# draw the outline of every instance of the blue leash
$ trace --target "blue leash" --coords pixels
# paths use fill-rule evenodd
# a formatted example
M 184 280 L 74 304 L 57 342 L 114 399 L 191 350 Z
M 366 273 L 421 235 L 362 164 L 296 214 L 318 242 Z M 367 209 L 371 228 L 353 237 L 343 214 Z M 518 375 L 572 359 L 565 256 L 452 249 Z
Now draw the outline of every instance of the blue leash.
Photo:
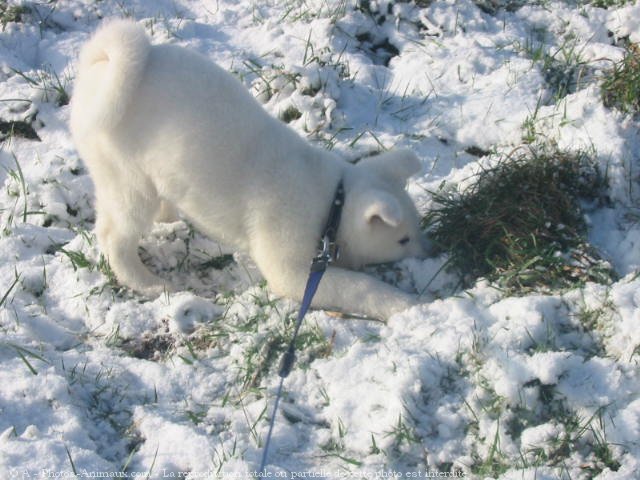
M 308 280 L 302 304 L 298 314 L 295 328 L 292 339 L 287 350 L 282 357 L 279 370 L 280 382 L 278 388 L 272 413 L 268 432 L 264 448 L 259 472 L 263 472 L 265 469 L 273 431 L 281 397 L 285 378 L 289 375 L 295 362 L 295 343 L 304 317 L 310 306 L 311 302 L 326 268 L 326 264 L 323 269 L 316 271 L 312 271 Z
M 267 436 L 263 451 L 259 472 L 265 471 L 273 431 L 281 397 L 285 378 L 289 375 L 295 362 L 295 344 L 304 318 L 310 307 L 321 280 L 329 264 L 338 257 L 338 250 L 335 242 L 341 216 L 342 206 L 344 202 L 344 189 L 342 179 L 339 184 L 329 213 L 329 217 L 322 238 L 322 246 L 318 254 L 313 260 L 296 323 L 293 335 L 288 347 L 281 360 L 278 373 L 280 380 L 271 417 Z

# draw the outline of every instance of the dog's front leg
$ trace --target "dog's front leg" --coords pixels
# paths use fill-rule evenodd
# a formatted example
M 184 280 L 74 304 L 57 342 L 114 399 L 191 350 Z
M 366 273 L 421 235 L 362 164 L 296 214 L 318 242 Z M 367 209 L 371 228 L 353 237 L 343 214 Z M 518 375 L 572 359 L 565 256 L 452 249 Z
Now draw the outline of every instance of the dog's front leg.
M 350 314 L 361 314 L 374 319 L 386 320 L 392 315 L 419 303 L 417 297 L 406 293 L 384 282 L 364 273 L 329 265 L 324 275 L 312 303 L 313 308 L 331 309 Z M 313 247 L 292 251 L 291 246 L 314 245 L 314 241 L 295 231 L 275 230 L 276 238 L 273 237 L 274 230 L 271 222 L 263 230 L 271 235 L 254 235 L 251 250 L 251 255 L 266 280 L 271 291 L 278 295 L 301 302 L 309 274 L 312 258 L 317 253 Z
M 326 270 L 312 303 L 313 308 L 336 310 L 344 313 L 359 314 L 375 319 L 386 320 L 392 315 L 408 308 L 418 303 L 417 297 L 406 293 L 367 274 L 331 266 Z M 269 272 L 264 272 L 270 288 L 274 293 L 291 298 L 297 301 L 301 301 L 309 272 L 309 266 L 300 266 L 296 268 L 287 268 L 280 271 L 275 277 L 270 277 Z
M 317 308 L 329 309 L 334 308 L 345 313 L 362 314 L 371 318 L 386 320 L 392 315 L 419 303 L 417 297 L 406 293 L 393 286 L 364 273 L 330 266 L 326 271 L 312 305 Z

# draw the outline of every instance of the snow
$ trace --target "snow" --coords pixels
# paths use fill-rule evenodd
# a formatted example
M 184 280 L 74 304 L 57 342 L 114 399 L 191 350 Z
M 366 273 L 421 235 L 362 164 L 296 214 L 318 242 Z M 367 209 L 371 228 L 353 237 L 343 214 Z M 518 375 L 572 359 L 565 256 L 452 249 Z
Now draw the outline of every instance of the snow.
M 384 147 L 410 146 L 424 162 L 423 173 L 408 186 L 422 213 L 431 208 L 430 194 L 444 181 L 464 185 L 483 160 L 464 151 L 470 147 L 509 151 L 521 143 L 524 120 L 531 120 L 538 135 L 568 149 L 591 149 L 609 177 L 611 204 L 588 208 L 589 239 L 612 264 L 621 278 L 611 285 L 588 284 L 571 291 L 508 297 L 483 280 L 460 292 L 455 275 L 441 271 L 447 258 L 406 259 L 383 275 L 406 289 L 421 292 L 424 303 L 381 323 L 313 311 L 306 318 L 298 364 L 287 381 L 266 474 L 273 478 L 382 478 L 452 472 L 472 478 L 529 479 L 634 479 L 640 469 L 640 239 L 639 204 L 640 139 L 638 119 L 604 107 L 598 90 L 602 74 L 623 55 L 620 39 L 640 42 L 640 4 L 636 2 L 605 10 L 580 2 L 531 2 L 513 11 L 484 12 L 471 0 L 416 2 L 323 0 L 268 2 L 161 0 L 32 2 L 12 0 L 7 5 L 28 7 L 20 22 L 8 22 L 0 32 L 0 120 L 31 123 L 41 141 L 13 135 L 0 144 L 0 474 L 8 478 L 105 478 L 105 474 L 160 478 L 250 478 L 256 475 L 278 378 L 276 352 L 288 338 L 297 304 L 271 295 L 250 259 L 206 238 L 182 221 L 157 226 L 142 244 L 142 258 L 179 289 L 148 300 L 113 283 L 94 239 L 93 184 L 74 148 L 67 125 L 69 111 L 60 88 L 71 94 L 78 50 L 103 17 L 132 16 L 159 42 L 171 42 L 198 50 L 237 75 L 275 117 L 296 110 L 289 123 L 301 134 L 352 159 Z M 551 53 L 574 47 L 589 70 L 576 89 L 557 101 L 541 67 L 526 51 L 541 46 Z

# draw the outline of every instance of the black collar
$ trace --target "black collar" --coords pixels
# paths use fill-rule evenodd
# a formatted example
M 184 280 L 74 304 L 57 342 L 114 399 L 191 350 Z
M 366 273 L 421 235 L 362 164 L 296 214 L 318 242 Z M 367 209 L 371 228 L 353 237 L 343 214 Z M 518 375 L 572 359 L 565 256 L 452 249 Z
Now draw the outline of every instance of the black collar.
M 340 224 L 345 197 L 345 192 L 343 180 L 341 179 L 338 184 L 329 212 L 328 218 L 319 243 L 318 254 L 314 259 L 313 264 L 322 264 L 326 269 L 326 265 L 338 259 L 339 255 L 339 249 L 336 243 L 337 234 Z

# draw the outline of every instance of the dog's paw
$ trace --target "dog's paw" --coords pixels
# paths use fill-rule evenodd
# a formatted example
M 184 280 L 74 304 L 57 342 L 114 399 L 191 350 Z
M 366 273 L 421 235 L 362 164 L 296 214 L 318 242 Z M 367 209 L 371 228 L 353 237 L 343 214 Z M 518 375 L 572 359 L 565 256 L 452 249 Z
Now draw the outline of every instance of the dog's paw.
M 406 294 L 398 295 L 394 300 L 387 303 L 384 314 L 386 320 L 387 319 L 396 314 L 423 303 L 423 302 L 418 296 L 414 295 Z
M 144 281 L 125 281 L 119 278 L 118 280 L 120 284 L 127 287 L 134 292 L 149 299 L 153 299 L 168 294 L 177 292 L 178 290 L 175 286 L 157 276 L 149 274 L 149 276 L 145 276 Z
M 146 286 L 135 290 L 147 297 L 152 298 L 157 298 L 157 297 L 177 292 L 179 290 L 174 286 L 166 282 L 164 283 Z
M 178 212 L 175 207 L 174 207 L 166 201 L 162 201 L 158 210 L 154 218 L 154 222 L 165 223 L 172 223 L 178 221 L 180 218 Z

